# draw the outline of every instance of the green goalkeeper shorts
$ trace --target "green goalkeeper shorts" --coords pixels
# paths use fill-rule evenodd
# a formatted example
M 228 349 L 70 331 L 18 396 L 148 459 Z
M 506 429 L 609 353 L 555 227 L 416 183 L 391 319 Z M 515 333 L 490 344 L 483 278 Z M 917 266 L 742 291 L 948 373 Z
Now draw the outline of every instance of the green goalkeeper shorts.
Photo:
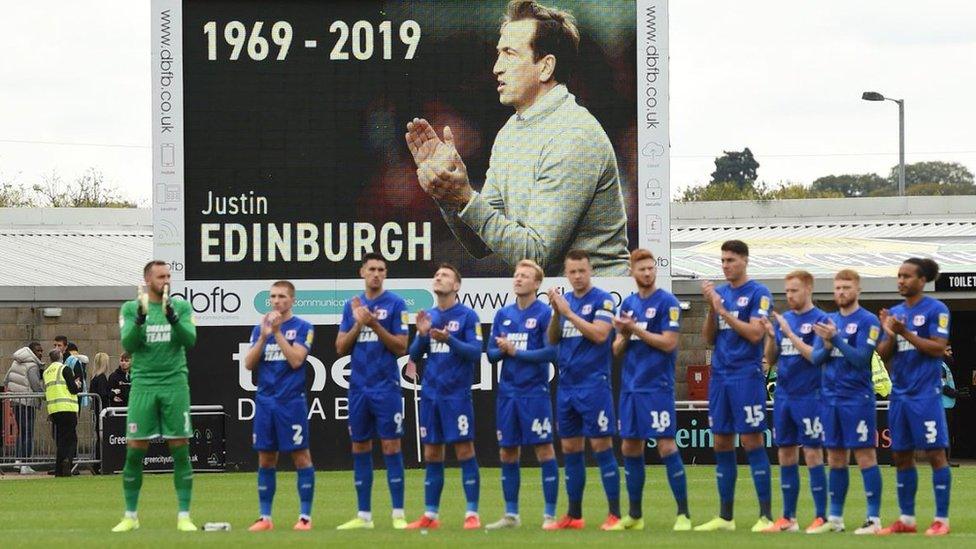
M 132 389 L 129 396 L 126 434 L 127 438 L 135 440 L 145 440 L 159 437 L 170 439 L 191 438 L 192 428 L 190 414 L 190 398 L 188 386 L 177 388 L 160 388 Z

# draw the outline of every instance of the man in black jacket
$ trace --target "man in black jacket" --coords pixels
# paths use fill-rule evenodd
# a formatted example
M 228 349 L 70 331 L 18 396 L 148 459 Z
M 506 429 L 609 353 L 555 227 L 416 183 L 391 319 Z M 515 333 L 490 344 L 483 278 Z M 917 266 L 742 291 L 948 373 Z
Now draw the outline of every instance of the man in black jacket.
M 120 357 L 119 362 L 119 366 L 110 376 L 108 382 L 109 386 L 110 398 L 104 407 L 126 407 L 128 403 L 129 392 L 131 386 L 130 371 L 131 358 L 128 353 L 123 353 Z

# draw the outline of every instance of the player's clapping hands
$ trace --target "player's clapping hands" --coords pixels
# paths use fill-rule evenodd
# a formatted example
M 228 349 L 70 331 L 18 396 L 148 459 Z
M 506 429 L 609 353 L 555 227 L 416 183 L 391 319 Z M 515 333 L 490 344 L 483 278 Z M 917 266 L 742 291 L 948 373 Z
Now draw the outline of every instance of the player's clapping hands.
M 555 312 L 560 315 L 565 315 L 570 309 L 568 302 L 565 297 L 554 289 L 550 289 L 547 293 L 550 305 Z
M 723 309 L 721 296 L 715 291 L 714 282 L 706 280 L 702 282 L 702 294 L 714 312 L 719 312 Z
M 278 332 L 283 321 L 282 315 L 277 311 L 270 311 L 267 316 L 267 320 L 270 324 L 271 329 L 272 333 Z
M 622 314 L 618 317 L 614 317 L 613 322 L 614 328 L 623 335 L 630 335 L 634 332 L 635 322 L 632 315 Z
M 262 319 L 260 331 L 262 337 L 267 338 L 271 336 L 273 332 L 273 328 L 271 318 L 272 312 L 266 313 Z
M 430 330 L 431 338 L 439 342 L 446 342 L 450 337 L 450 332 L 445 328 L 433 328 Z
M 515 356 L 516 351 L 513 343 L 510 341 L 504 335 L 501 337 L 496 337 L 495 340 L 498 347 L 504 354 L 511 356 Z
M 427 336 L 431 329 L 432 324 L 430 315 L 426 310 L 422 310 L 417 313 L 416 320 L 416 324 L 418 335 L 423 336 Z
M 775 311 L 772 311 L 772 315 L 773 315 L 781 330 L 786 334 L 792 334 L 792 329 L 788 322 L 783 315 Z M 771 331 L 771 335 L 775 335 Z
M 831 339 L 837 334 L 837 330 L 836 326 L 831 319 L 827 318 L 825 322 L 821 322 L 814 324 L 813 329 L 817 336 L 819 336 L 823 341 L 826 348 L 832 348 Z
M 773 325 L 767 317 L 760 317 L 760 323 L 764 329 L 767 334 L 772 337 L 775 337 L 775 330 Z
M 879 315 L 879 319 L 882 323 L 882 327 L 887 334 L 892 337 L 896 335 L 904 335 L 906 328 L 904 320 L 892 314 L 886 309 L 882 309 Z
M 358 296 L 352 298 L 351 302 L 351 306 L 356 322 L 363 326 L 370 325 L 375 319 L 375 317 L 368 307 L 364 306 Z

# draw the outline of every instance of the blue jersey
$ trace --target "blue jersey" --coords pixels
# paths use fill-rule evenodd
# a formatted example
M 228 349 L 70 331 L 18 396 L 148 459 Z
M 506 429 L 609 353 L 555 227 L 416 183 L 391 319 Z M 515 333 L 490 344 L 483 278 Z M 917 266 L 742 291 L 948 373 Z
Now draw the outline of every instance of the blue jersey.
M 597 386 L 609 386 L 613 335 L 612 331 L 604 343 L 597 344 L 582 336 L 581 332 L 568 320 L 562 317 L 562 332 L 558 352 L 559 382 L 561 388 L 585 388 Z M 586 322 L 595 322 L 599 321 L 611 323 L 615 313 L 614 300 L 610 294 L 593 286 L 583 297 L 576 297 L 574 293 L 564 294 L 571 310 Z
M 266 339 L 263 356 L 258 365 L 258 384 L 257 397 L 285 402 L 304 395 L 305 386 L 305 367 L 291 368 L 273 335 Z M 285 339 L 291 344 L 300 345 L 310 350 L 314 336 L 314 329 L 312 324 L 296 316 L 293 316 L 281 324 L 280 330 Z M 252 348 L 260 337 L 261 326 L 259 323 L 252 331 L 250 341 Z
M 712 377 L 720 380 L 748 377 L 762 372 L 763 339 L 756 343 L 752 343 L 740 335 L 720 316 L 716 314 L 717 329 L 714 344 L 714 351 L 712 355 Z M 721 298 L 725 309 L 741 321 L 749 323 L 751 319 L 768 317 L 772 304 L 771 292 L 763 285 L 753 280 L 749 280 L 744 284 L 734 289 L 729 283 L 715 288 Z
M 822 369 L 803 357 L 793 343 L 781 330 L 778 322 L 774 322 L 775 334 L 775 341 L 779 350 L 779 356 L 776 367 L 776 398 L 819 398 L 822 381 Z M 827 313 L 816 307 L 802 314 L 791 310 L 783 314 L 792 331 L 807 345 L 813 346 L 816 335 L 813 329 L 814 324 L 824 322 L 827 317 Z
M 372 329 L 363 325 L 351 352 L 350 392 L 373 392 L 400 391 L 399 368 L 397 362 L 398 357 L 387 348 Z M 408 333 L 408 314 L 405 303 L 400 297 L 390 291 L 385 291 L 374 299 L 369 301 L 363 293 L 359 297 L 363 305 L 369 309 L 382 327 L 392 335 L 402 335 Z M 356 323 L 351 304 L 348 300 L 345 305 L 339 331 L 348 333 Z
M 547 344 L 547 330 L 552 314 L 551 307 L 538 300 L 522 311 L 515 303 L 499 310 L 494 317 L 489 345 L 494 348 L 495 337 L 505 337 L 514 344 L 515 349 L 523 351 L 533 351 L 545 348 Z M 504 396 L 529 396 L 549 393 L 549 362 L 529 361 L 503 354 L 502 364 L 499 381 L 499 393 Z
M 891 399 L 926 397 L 936 397 L 942 394 L 942 358 L 930 356 L 920 352 L 907 340 L 899 335 L 896 340 L 891 370 L 891 378 L 892 386 Z M 941 301 L 925 296 L 911 308 L 904 302 L 890 309 L 890 314 L 902 320 L 908 330 L 922 338 L 929 339 L 935 337 L 949 339 L 949 309 Z
M 470 398 L 474 366 L 479 361 L 465 359 L 462 355 L 451 348 L 448 342 L 437 342 L 428 335 L 422 339 L 422 351 L 426 351 L 427 355 L 422 381 L 422 397 L 427 398 Z M 431 328 L 445 329 L 460 342 L 468 344 L 476 344 L 480 348 L 482 340 L 478 315 L 472 309 L 458 302 L 449 309 L 442 311 L 437 307 L 427 310 L 431 317 Z
M 845 400 L 857 400 L 874 399 L 874 385 L 872 379 L 872 368 L 869 360 L 866 366 L 856 366 L 849 362 L 835 345 L 823 366 L 822 397 L 830 404 Z M 847 317 L 838 312 L 828 315 L 837 328 L 838 336 L 855 349 L 876 348 L 881 331 L 879 318 L 863 308 L 859 308 Z M 814 344 L 819 345 L 824 344 L 818 337 Z
M 621 376 L 621 392 L 664 392 L 673 393 L 675 363 L 677 355 L 677 348 L 667 353 L 643 342 L 635 335 L 631 335 L 626 351 Z M 631 295 L 624 300 L 620 308 L 621 316 L 631 316 L 639 327 L 656 334 L 662 334 L 667 331 L 680 332 L 680 308 L 678 300 L 669 291 L 657 289 L 644 300 L 636 293 Z

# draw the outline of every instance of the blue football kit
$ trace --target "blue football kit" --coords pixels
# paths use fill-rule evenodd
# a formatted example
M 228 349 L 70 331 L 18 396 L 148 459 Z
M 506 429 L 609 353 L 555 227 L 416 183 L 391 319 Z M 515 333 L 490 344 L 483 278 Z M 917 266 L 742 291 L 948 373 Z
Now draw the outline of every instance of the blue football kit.
M 403 421 L 404 416 L 397 356 L 389 350 L 370 327 L 363 326 L 351 351 L 349 390 L 349 432 L 352 440 L 358 442 L 369 440 L 378 437 L 385 440 L 400 438 L 404 434 Z M 395 336 L 408 334 L 408 314 L 404 300 L 390 291 L 385 291 L 370 301 L 364 294 L 359 296 L 362 305 L 368 308 L 378 323 L 390 334 Z M 351 304 L 348 300 L 343 311 L 339 332 L 349 332 L 356 323 Z

